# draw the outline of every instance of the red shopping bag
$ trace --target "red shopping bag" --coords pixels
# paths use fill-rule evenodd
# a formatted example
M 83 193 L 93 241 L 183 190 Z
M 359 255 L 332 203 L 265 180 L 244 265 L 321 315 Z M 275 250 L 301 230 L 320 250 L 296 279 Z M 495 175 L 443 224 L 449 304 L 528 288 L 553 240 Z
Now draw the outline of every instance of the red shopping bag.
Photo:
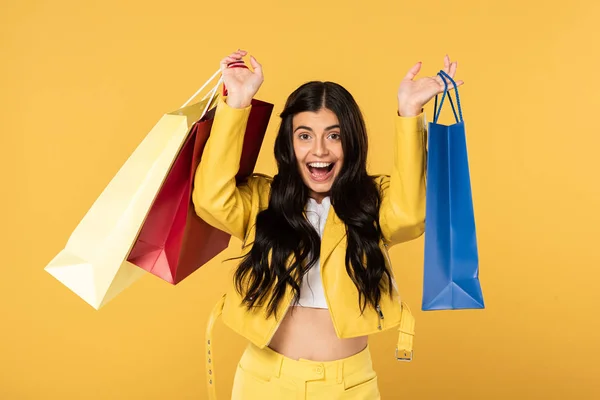
M 162 186 L 153 204 L 129 256 L 128 261 L 170 283 L 175 284 L 179 283 L 226 248 L 230 239 L 230 235 L 211 226 L 200 218 L 195 212 L 191 197 L 194 175 L 212 127 L 215 109 L 195 124 Z M 253 100 L 245 134 L 239 172 L 236 178 L 241 179 L 248 177 L 254 169 L 273 108 L 273 104 L 257 100 Z

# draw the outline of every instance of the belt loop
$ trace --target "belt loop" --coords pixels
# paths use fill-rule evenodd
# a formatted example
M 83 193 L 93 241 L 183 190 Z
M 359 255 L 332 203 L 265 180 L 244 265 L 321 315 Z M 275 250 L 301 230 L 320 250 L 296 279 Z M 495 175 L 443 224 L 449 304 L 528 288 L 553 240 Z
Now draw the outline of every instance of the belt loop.
M 337 364 L 337 372 L 336 383 L 339 384 L 343 383 L 344 377 L 344 371 L 343 373 L 344 365 L 344 361 L 338 361 Z
M 225 300 L 225 296 L 224 294 L 214 307 L 210 315 L 205 335 L 205 342 L 206 372 L 208 395 L 209 400 L 215 400 L 216 398 L 215 380 L 214 359 L 213 342 L 212 333 L 216 320 L 222 313 Z

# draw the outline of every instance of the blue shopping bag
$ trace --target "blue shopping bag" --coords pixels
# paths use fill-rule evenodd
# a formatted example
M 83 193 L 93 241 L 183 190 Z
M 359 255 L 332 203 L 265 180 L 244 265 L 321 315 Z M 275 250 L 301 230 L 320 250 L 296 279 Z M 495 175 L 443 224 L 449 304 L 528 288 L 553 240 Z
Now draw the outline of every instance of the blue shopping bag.
M 483 297 L 479 277 L 479 260 L 466 141 L 465 129 L 457 86 L 453 79 L 442 70 L 438 74 L 444 82 L 445 87 L 438 109 L 436 95 L 434 110 L 434 121 L 428 125 L 428 151 L 427 174 L 424 267 L 424 282 L 422 304 L 422 310 L 484 309 Z M 437 123 L 446 95 L 450 102 L 457 123 L 448 126 Z M 458 110 L 458 114 L 448 90 L 448 80 L 454 85 Z

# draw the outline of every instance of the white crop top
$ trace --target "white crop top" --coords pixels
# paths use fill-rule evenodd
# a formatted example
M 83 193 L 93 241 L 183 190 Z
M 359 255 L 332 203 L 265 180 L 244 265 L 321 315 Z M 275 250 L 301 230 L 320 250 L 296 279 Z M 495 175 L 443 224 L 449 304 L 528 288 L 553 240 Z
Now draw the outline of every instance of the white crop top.
M 320 259 L 317 261 L 311 269 L 304 275 L 300 291 L 300 297 L 295 305 L 304 307 L 319 308 L 327 309 L 328 307 L 325 297 L 321 277 Z M 321 204 L 317 203 L 314 199 L 310 198 L 306 206 L 306 213 L 309 221 L 322 239 L 325 224 L 330 208 L 330 198 L 327 197 L 322 200 Z

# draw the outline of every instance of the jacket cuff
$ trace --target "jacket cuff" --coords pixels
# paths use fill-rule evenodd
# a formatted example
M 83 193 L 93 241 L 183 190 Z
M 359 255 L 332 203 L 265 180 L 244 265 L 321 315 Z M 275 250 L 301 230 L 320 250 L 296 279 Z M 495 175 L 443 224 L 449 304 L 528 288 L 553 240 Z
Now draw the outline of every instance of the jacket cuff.
M 218 101 L 217 108 L 217 109 L 226 110 L 226 112 L 228 112 L 232 114 L 241 113 L 239 114 L 249 113 L 252 107 L 252 105 L 242 108 L 235 108 L 228 105 L 226 101 L 226 97 L 221 96 Z
M 395 123 L 397 128 L 397 132 L 402 133 L 408 134 L 413 133 L 424 133 L 426 125 L 425 120 L 425 114 L 422 110 L 422 112 L 416 116 L 410 117 L 404 117 L 397 115 L 395 118 Z

